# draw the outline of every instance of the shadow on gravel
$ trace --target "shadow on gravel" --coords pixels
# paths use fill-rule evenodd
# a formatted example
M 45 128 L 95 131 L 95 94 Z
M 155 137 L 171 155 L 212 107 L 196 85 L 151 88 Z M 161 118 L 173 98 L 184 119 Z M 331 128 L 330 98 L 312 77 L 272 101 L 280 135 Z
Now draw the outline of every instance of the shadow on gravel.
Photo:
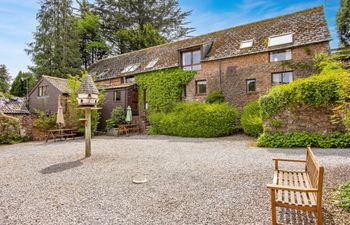
M 74 161 L 61 163 L 60 163 L 52 165 L 41 170 L 40 173 L 45 174 L 50 174 L 54 173 L 63 172 L 63 171 L 78 167 L 84 164 L 81 161 L 85 158 Z

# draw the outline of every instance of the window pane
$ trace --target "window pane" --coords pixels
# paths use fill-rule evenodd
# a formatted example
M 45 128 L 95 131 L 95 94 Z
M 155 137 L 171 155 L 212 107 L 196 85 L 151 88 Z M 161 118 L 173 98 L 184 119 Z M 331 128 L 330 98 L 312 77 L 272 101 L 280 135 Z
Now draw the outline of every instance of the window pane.
M 274 73 L 276 74 L 272 74 L 272 85 L 275 85 L 273 86 L 278 85 L 282 82 L 281 76 L 281 73 Z
M 292 43 L 293 41 L 293 35 L 291 34 L 284 34 L 286 35 L 282 35 L 271 37 L 269 37 L 269 41 L 268 46 L 273 46 L 285 44 Z
M 201 59 L 201 52 L 199 49 L 198 51 L 194 51 L 193 53 L 193 57 L 192 64 L 199 64 Z
M 292 58 L 291 51 L 289 48 L 288 50 L 276 51 L 270 53 L 270 62 L 274 62 L 286 60 L 290 60 Z
M 256 80 L 255 79 L 253 80 L 247 80 L 247 91 L 250 92 L 255 92 L 256 90 Z
M 205 94 L 206 92 L 206 81 L 198 81 L 197 84 L 197 93 L 200 94 Z
M 194 65 L 192 66 L 192 70 L 200 70 L 201 69 L 201 65 L 199 63 L 198 65 Z
M 182 54 L 182 64 L 185 65 L 191 65 L 191 52 L 186 52 Z
M 293 72 L 286 72 L 284 73 L 283 74 L 282 79 L 283 83 L 289 83 L 293 81 Z
M 120 101 L 121 99 L 121 92 L 119 90 L 115 90 L 117 91 L 114 91 L 114 101 Z

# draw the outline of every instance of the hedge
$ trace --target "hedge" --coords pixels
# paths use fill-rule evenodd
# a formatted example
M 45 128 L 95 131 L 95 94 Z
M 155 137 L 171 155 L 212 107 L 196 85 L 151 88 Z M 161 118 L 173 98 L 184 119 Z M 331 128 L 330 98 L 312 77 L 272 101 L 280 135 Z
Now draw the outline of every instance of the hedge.
M 159 134 L 189 137 L 216 137 L 229 135 L 235 132 L 237 128 L 238 110 L 226 104 L 209 104 L 194 102 L 189 103 L 178 103 L 170 113 L 153 113 L 149 116 L 151 127 L 151 134 Z
M 225 101 L 225 97 L 223 91 L 214 91 L 208 95 L 207 98 L 206 103 L 211 103 L 209 104 L 216 103 L 224 103 Z
M 285 148 L 300 147 L 304 147 L 310 145 L 314 147 L 327 148 L 345 148 L 350 147 L 350 133 L 341 133 L 337 132 L 326 135 L 316 134 L 318 133 L 298 132 L 289 132 L 291 133 L 284 134 L 280 133 L 270 134 L 265 133 L 261 135 L 258 139 L 257 144 L 260 147 L 276 147 L 274 148 L 280 147 Z
M 20 123 L 19 119 L 15 118 L 12 118 L 8 116 L 0 114 L 0 144 L 12 144 L 16 143 L 21 142 L 22 139 L 20 133 Z
M 244 108 L 241 117 L 241 125 L 245 134 L 255 137 L 258 137 L 262 132 L 263 134 L 263 124 L 261 114 L 261 109 L 258 101 L 253 101 L 255 102 L 248 103 Z

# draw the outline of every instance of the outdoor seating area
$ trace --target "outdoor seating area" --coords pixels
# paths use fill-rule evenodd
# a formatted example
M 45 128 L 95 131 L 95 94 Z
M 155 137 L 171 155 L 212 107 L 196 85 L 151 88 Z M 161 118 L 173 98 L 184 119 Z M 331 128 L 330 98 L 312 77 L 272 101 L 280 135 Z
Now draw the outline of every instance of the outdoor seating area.
M 138 124 L 120 124 L 116 129 L 115 127 L 115 132 L 117 137 L 118 137 L 122 134 L 124 133 L 127 136 L 129 136 L 130 133 L 138 133 L 139 135 L 140 131 L 140 128 Z
M 75 130 L 77 129 L 54 129 L 52 130 L 48 130 L 48 131 L 45 137 L 45 142 L 47 142 L 51 139 L 55 141 L 58 140 L 56 139 L 63 140 L 61 139 L 68 140 L 66 139 L 71 138 L 73 139 L 73 141 L 77 134 Z

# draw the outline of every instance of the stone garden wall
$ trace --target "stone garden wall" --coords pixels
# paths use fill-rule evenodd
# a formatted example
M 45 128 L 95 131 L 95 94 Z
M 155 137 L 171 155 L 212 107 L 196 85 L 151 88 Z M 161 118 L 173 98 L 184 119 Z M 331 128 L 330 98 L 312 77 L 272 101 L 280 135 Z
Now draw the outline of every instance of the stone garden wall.
M 318 133 L 324 135 L 334 132 L 345 132 L 345 127 L 343 123 L 334 123 L 331 121 L 331 117 L 334 113 L 331 107 L 317 107 L 303 106 L 299 105 L 290 109 L 286 109 L 280 113 L 274 115 L 269 119 L 265 121 L 263 125 L 265 133 L 286 133 L 298 131 L 298 132 L 302 131 L 313 133 Z

